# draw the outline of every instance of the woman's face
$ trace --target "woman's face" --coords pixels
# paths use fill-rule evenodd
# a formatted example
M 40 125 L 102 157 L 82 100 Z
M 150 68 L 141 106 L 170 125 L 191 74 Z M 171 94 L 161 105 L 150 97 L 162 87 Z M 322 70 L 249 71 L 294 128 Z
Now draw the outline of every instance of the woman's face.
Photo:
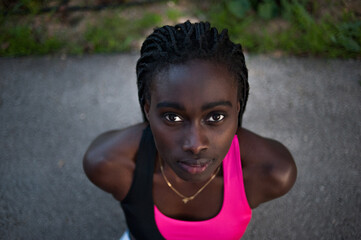
M 187 181 L 198 182 L 207 180 L 221 163 L 228 151 L 237 130 L 238 114 L 240 107 L 237 95 L 237 84 L 233 76 L 225 66 L 202 60 L 191 60 L 184 64 L 172 65 L 167 69 L 158 74 L 153 81 L 151 92 L 151 102 L 145 104 L 144 109 L 151 127 L 158 153 L 164 164 L 168 166 L 181 178 Z

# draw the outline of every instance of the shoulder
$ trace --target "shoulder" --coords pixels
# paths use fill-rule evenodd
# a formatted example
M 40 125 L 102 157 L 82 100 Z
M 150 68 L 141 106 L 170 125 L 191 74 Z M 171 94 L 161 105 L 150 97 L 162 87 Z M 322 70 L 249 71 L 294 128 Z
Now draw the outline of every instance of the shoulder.
M 237 133 L 238 139 L 239 139 L 245 183 L 246 192 L 248 200 L 253 208 L 264 202 L 277 198 L 287 193 L 295 183 L 297 175 L 297 169 L 291 153 L 289 151 L 284 145 L 277 141 L 272 139 L 262 137 L 246 129 L 240 129 Z
M 91 143 L 86 152 L 83 159 L 83 167 L 86 174 L 90 181 L 103 190 L 112 194 L 116 199 L 121 200 L 126 196 L 132 182 L 133 174 L 135 167 L 135 158 L 137 153 L 143 130 L 147 125 L 144 123 L 135 125 L 122 130 L 115 130 L 104 133 L 99 136 Z

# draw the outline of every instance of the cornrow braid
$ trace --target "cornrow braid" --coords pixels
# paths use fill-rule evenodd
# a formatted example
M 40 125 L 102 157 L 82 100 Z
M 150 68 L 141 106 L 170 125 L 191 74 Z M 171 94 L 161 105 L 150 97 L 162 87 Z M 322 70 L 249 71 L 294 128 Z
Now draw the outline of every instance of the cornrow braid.
M 238 96 L 241 108 L 239 115 L 239 127 L 241 124 L 242 116 L 245 110 L 249 92 L 248 73 L 241 45 L 233 43 L 229 38 L 227 29 L 223 29 L 220 35 L 216 28 L 210 26 L 208 22 L 191 23 L 187 20 L 185 23 L 172 26 L 164 26 L 160 28 L 156 28 L 144 41 L 140 51 L 141 55 L 136 66 L 138 93 L 139 100 L 144 119 L 146 121 L 144 106 L 147 100 L 150 102 L 150 93 L 152 82 L 156 74 L 172 64 L 180 64 L 195 59 L 201 59 L 214 61 L 216 63 L 224 64 L 235 77 L 238 85 Z

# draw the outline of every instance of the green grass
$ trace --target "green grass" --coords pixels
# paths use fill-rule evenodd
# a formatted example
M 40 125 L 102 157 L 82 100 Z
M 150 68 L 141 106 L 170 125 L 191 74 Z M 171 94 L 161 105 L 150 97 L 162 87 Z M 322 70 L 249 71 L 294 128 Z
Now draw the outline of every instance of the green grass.
M 100 23 L 98 22 L 95 24 L 89 25 L 85 34 L 85 38 L 86 42 L 92 46 L 94 53 L 103 52 L 103 53 L 128 51 L 131 50 L 133 42 L 142 37 L 141 33 L 145 30 L 153 26 L 157 26 L 162 20 L 160 16 L 156 14 L 150 13 L 146 13 L 142 18 L 134 20 L 124 18 L 119 16 L 107 17 L 103 18 Z
M 361 56 L 361 21 L 356 18 L 352 13 L 344 13 L 340 19 L 335 19 L 328 15 L 323 16 L 317 19 L 306 10 L 306 1 L 301 2 L 297 1 L 282 1 L 281 6 L 276 6 L 275 1 L 266 1 L 252 9 L 252 1 L 246 0 L 224 1 L 210 10 L 207 18 L 219 28 L 229 28 L 231 37 L 235 42 L 240 42 L 247 51 L 255 53 L 267 53 L 277 51 L 281 51 L 285 54 L 302 55 L 309 55 L 327 57 L 357 58 Z M 277 25 L 277 20 L 285 23 L 286 27 L 280 30 L 272 28 L 272 24 Z
M 110 9 L 99 12 L 91 12 L 87 14 L 71 13 L 65 17 L 55 12 L 40 15 L 36 15 L 42 6 L 37 0 L 18 0 L 9 13 L 18 9 L 28 9 L 31 13 L 26 16 L 14 15 L 0 16 L 0 56 L 19 56 L 53 54 L 69 54 L 125 52 L 139 49 L 140 44 L 152 28 L 166 24 L 175 23 L 182 17 L 191 17 L 209 21 L 219 29 L 228 28 L 232 40 L 241 43 L 246 51 L 252 53 L 280 53 L 284 55 L 298 55 L 317 56 L 333 58 L 361 58 L 361 22 L 350 9 L 344 9 L 341 5 L 332 7 L 338 11 L 335 17 L 332 13 L 324 14 L 319 14 L 328 0 L 315 1 L 305 0 L 280 0 L 281 4 L 274 0 L 232 0 L 215 1 L 201 5 L 194 5 L 189 2 L 186 9 L 177 7 L 178 2 L 173 0 L 173 4 L 158 3 L 156 12 L 143 6 L 120 9 Z M 133 11 L 133 15 L 128 13 Z
M 166 11 L 166 14 L 168 18 L 169 19 L 174 22 L 176 22 L 181 16 L 182 18 L 182 13 L 176 9 L 170 8 Z
M 102 53 L 123 52 L 132 50 L 136 48 L 135 43 L 144 37 L 146 31 L 160 25 L 162 20 L 162 16 L 149 12 L 145 12 L 139 19 L 122 17 L 121 10 L 109 11 L 105 17 L 100 16 L 100 14 L 96 14 L 96 20 L 86 24 L 85 30 L 76 34 L 76 37 L 70 35 L 67 29 L 55 32 L 52 37 L 44 25 L 35 27 L 31 24 L 27 23 L 19 23 L 13 20 L 14 17 L 8 17 L 0 22 L 0 29 L 1 33 L 0 38 L 0 56 L 15 56 L 38 55 L 63 53 L 75 55 L 79 55 L 85 53 Z
M 0 29 L 0 44 L 1 42 L 0 51 L 0 56 L 16 56 L 37 55 L 41 55 L 53 53 L 57 52 L 61 48 L 64 43 L 60 40 L 54 37 L 49 36 L 45 36 L 43 29 L 37 30 L 32 28 L 28 25 L 24 24 L 25 25 L 19 25 L 9 28 L 1 26 Z

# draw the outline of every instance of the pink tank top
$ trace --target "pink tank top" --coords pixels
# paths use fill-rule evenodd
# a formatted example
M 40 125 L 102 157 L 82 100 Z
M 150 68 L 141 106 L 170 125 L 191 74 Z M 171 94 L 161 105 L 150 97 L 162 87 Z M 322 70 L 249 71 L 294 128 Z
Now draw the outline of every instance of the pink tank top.
M 224 190 L 223 203 L 221 210 L 216 216 L 210 219 L 202 221 L 184 221 L 175 219 L 168 217 L 161 213 L 154 204 L 154 210 L 155 220 L 159 231 L 166 240 L 202 240 L 221 239 L 223 240 L 240 239 L 244 233 L 251 218 L 252 212 L 247 200 L 244 188 L 241 160 L 238 139 L 236 135 L 232 142 L 230 149 L 223 161 Z

